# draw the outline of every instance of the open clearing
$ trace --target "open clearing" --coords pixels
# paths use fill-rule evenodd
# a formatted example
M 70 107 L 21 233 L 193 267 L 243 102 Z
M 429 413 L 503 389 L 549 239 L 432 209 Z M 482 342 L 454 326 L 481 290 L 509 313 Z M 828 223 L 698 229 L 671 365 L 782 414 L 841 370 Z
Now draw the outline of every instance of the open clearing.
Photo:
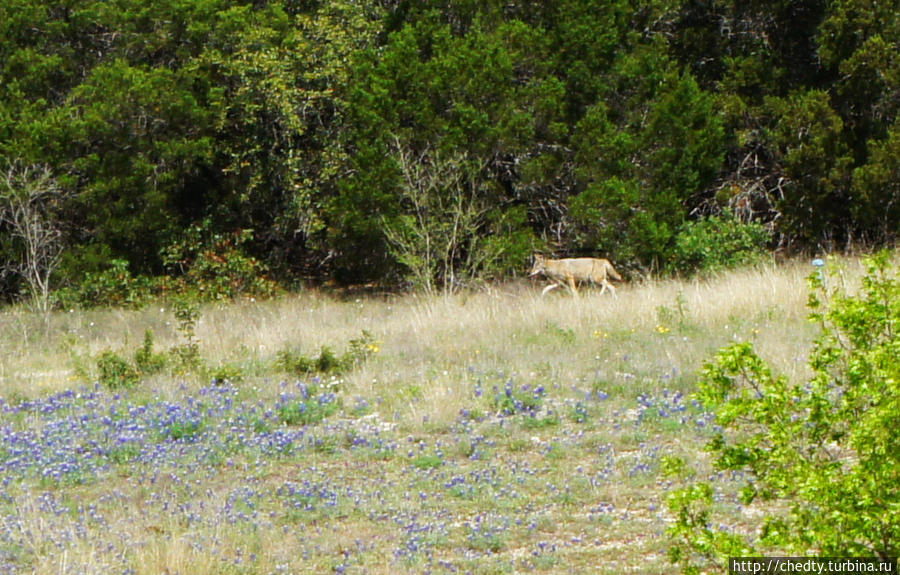
M 735 494 L 742 478 L 712 472 L 705 463 L 703 449 L 713 418 L 691 400 L 699 367 L 727 342 L 750 340 L 777 371 L 802 378 L 815 328 L 806 320 L 806 263 L 733 271 L 705 281 L 665 281 L 621 286 L 618 299 L 586 292 L 578 301 L 564 295 L 538 297 L 542 284 L 508 284 L 487 292 L 443 297 L 333 297 L 311 292 L 268 301 L 202 307 L 195 334 L 202 369 L 165 369 L 130 387 L 115 390 L 99 384 L 96 358 L 107 350 L 129 359 L 149 329 L 160 352 L 176 347 L 184 336 L 165 304 L 142 309 L 56 312 L 46 328 L 41 319 L 15 307 L 0 314 L 0 481 L 0 572 L 19 573 L 541 573 L 668 573 L 665 495 L 678 485 L 663 475 L 659 462 L 668 455 L 683 455 L 716 484 L 725 529 L 750 529 L 756 511 L 739 507 Z M 365 333 L 365 352 L 352 368 L 335 373 L 290 374 L 277 359 L 287 352 L 314 357 L 325 346 L 340 354 Z

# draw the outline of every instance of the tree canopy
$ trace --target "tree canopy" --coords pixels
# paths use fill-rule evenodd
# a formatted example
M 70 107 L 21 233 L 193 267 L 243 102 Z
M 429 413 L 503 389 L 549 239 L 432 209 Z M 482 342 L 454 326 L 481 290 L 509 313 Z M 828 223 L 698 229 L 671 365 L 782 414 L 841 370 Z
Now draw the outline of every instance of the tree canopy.
M 283 283 L 311 276 L 351 282 L 406 279 L 447 289 L 481 278 L 504 277 L 523 269 L 532 251 L 611 256 L 626 270 L 680 271 L 679 247 L 696 241 L 697 222 L 714 216 L 729 225 L 763 227 L 770 247 L 842 247 L 852 243 L 891 244 L 900 230 L 900 59 L 899 0 L 760 1 L 700 0 L 424 1 L 406 0 L 239 1 L 235 0 L 0 0 L 0 164 L 42 167 L 66 193 L 54 212 L 64 250 L 53 281 L 63 287 L 124 263 L 135 277 L 167 274 L 166 251 L 186 241 L 185 231 L 202 224 L 211 246 L 221 234 L 241 234 L 241 250 Z M 0 261 L 20 262 L 23 247 L 9 226 L 0 225 Z M 28 290 L 9 273 L 0 282 L 6 300 Z

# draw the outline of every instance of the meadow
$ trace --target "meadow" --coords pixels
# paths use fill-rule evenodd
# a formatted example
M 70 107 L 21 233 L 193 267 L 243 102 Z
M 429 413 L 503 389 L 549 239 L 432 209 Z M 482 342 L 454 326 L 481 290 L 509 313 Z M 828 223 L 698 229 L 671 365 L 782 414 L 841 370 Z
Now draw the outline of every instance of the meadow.
M 450 296 L 329 294 L 312 290 L 264 301 L 204 305 L 187 330 L 165 302 L 138 309 L 60 310 L 45 319 L 16 306 L 0 312 L 0 573 L 268 574 L 299 573 L 669 573 L 666 494 L 678 484 L 663 472 L 666 456 L 683 456 L 714 483 L 726 530 L 752 530 L 756 511 L 740 506 L 735 493 L 741 478 L 711 470 L 703 449 L 714 420 L 692 397 L 698 370 L 723 344 L 749 340 L 777 372 L 801 379 L 816 327 L 806 319 L 808 261 L 727 271 L 701 280 L 662 280 L 622 285 L 617 299 L 587 291 L 577 300 L 562 293 L 539 297 L 542 284 L 523 281 Z M 192 344 L 195 361 L 169 364 L 126 385 L 109 385 L 98 358 L 111 354 L 130 362 L 150 331 L 155 355 L 170 356 Z

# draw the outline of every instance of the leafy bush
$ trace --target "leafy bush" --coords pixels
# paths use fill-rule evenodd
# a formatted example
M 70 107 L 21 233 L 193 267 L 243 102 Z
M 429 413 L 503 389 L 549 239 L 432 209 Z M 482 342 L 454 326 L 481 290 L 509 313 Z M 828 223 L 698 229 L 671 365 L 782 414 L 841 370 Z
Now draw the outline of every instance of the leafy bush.
M 199 305 L 192 299 L 186 296 L 180 296 L 173 301 L 173 311 L 178 324 L 177 330 L 181 334 L 183 341 L 172 348 L 170 352 L 179 369 L 188 371 L 198 369 L 201 363 L 199 351 L 199 343 L 196 337 L 196 324 L 200 316 Z
M 111 350 L 107 349 L 100 353 L 96 360 L 100 383 L 110 389 L 114 389 L 131 387 L 137 384 L 143 375 L 150 375 L 161 371 L 169 364 L 170 354 L 154 352 L 154 339 L 153 332 L 149 329 L 145 331 L 143 343 L 133 354 L 133 363 Z M 89 377 L 88 373 L 76 367 L 76 371 L 81 371 L 82 377 Z
M 133 276 L 130 271 L 128 261 L 120 259 L 114 259 L 109 262 L 109 268 L 100 272 L 86 272 L 77 284 L 57 290 L 54 294 L 54 302 L 57 307 L 68 308 L 91 308 L 105 306 L 128 307 L 140 307 L 153 297 L 156 287 L 156 281 L 144 276 Z
M 763 225 L 756 223 L 743 223 L 731 217 L 718 217 L 714 216 L 706 219 L 685 222 L 675 239 L 675 246 L 670 264 L 671 270 L 683 273 L 693 273 L 703 270 L 717 270 L 737 267 L 757 261 L 763 257 L 771 234 Z
M 288 350 L 278 351 L 276 364 L 279 369 L 287 373 L 298 375 L 307 375 L 316 371 L 316 360 L 304 355 Z
M 755 555 L 896 556 L 900 550 L 900 517 L 896 504 L 900 481 L 900 374 L 900 282 L 886 252 L 866 260 L 867 272 L 858 295 L 831 288 L 830 277 L 814 274 L 810 279 L 813 291 L 810 297 L 811 318 L 823 329 L 808 360 L 813 375 L 806 382 L 792 382 L 783 376 L 775 376 L 747 342 L 724 347 L 704 368 L 697 398 L 715 413 L 720 429 L 708 446 L 717 469 L 742 471 L 748 478 L 741 495 L 743 505 L 760 503 L 766 516 L 757 542 L 713 527 L 713 488 L 706 482 L 695 483 L 673 493 L 667 503 L 677 518 L 670 532 L 675 541 L 670 556 L 691 574 L 708 565 L 722 566 L 726 557 Z
M 302 425 L 310 425 L 318 423 L 337 412 L 340 408 L 340 402 L 333 393 L 327 393 L 314 397 L 310 397 L 303 399 L 288 400 L 280 403 L 275 409 L 282 423 L 293 426 Z
M 206 379 L 217 385 L 229 383 L 238 383 L 244 380 L 244 370 L 238 365 L 230 363 L 222 363 L 214 367 L 208 368 Z
M 99 380 L 101 384 L 110 389 L 115 389 L 132 387 L 138 383 L 140 379 L 140 372 L 126 360 L 111 350 L 106 350 L 100 354 L 97 360 L 97 365 L 99 372 Z
M 169 359 L 166 354 L 155 353 L 153 349 L 154 343 L 154 339 L 153 332 L 149 329 L 145 331 L 143 345 L 134 352 L 134 363 L 137 369 L 143 374 L 152 374 L 157 373 L 164 369 Z
M 188 441 L 196 438 L 200 435 L 204 428 L 204 422 L 195 420 L 190 420 L 186 421 L 173 421 L 165 430 L 165 435 L 175 441 L 183 440 Z
M 322 346 L 318 356 L 314 358 L 288 350 L 283 350 L 278 353 L 277 365 L 279 369 L 302 377 L 313 373 L 328 374 L 342 373 L 351 370 L 368 359 L 372 355 L 378 351 L 378 346 L 370 332 L 363 330 L 360 337 L 349 340 L 348 350 L 339 356 L 335 355 L 334 351 L 327 346 Z
M 228 234 L 211 233 L 209 219 L 200 224 L 192 226 L 185 231 L 181 238 L 169 245 L 163 252 L 163 263 L 176 279 L 174 289 L 181 294 L 191 294 L 197 299 L 205 301 L 231 299 L 241 296 L 252 297 L 267 297 L 274 294 L 276 284 L 266 277 L 266 268 L 259 260 L 246 254 L 245 247 L 253 238 L 253 230 L 244 229 Z

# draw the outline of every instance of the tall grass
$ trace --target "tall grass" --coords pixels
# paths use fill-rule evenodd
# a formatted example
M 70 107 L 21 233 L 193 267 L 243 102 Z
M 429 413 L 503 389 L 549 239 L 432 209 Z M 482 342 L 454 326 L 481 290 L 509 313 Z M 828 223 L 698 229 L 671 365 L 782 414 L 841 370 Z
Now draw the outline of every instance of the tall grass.
M 214 304 L 203 307 L 196 331 L 202 356 L 209 364 L 232 362 L 244 367 L 251 385 L 262 388 L 281 376 L 273 367 L 278 351 L 290 348 L 313 354 L 323 346 L 338 350 L 365 329 L 379 342 L 378 351 L 361 369 L 345 377 L 348 389 L 366 395 L 386 392 L 393 384 L 422 386 L 425 405 L 452 410 L 453 387 L 473 370 L 515 373 L 524 378 L 550 376 L 561 381 L 593 377 L 615 380 L 627 372 L 640 382 L 658 375 L 661 366 L 672 367 L 688 376 L 715 349 L 732 339 L 751 339 L 778 369 L 790 372 L 801 369 L 812 330 L 806 321 L 806 276 L 812 270 L 804 261 L 778 267 L 764 266 L 725 273 L 709 279 L 654 281 L 621 287 L 618 299 L 584 290 L 579 300 L 562 293 L 539 297 L 540 283 L 504 283 L 489 292 L 427 297 L 413 295 L 347 299 L 313 291 L 257 303 Z M 57 311 L 51 318 L 49 332 L 42 329 L 42 319 L 19 308 L 0 310 L 0 391 L 9 396 L 32 397 L 73 387 L 79 380 L 77 367 L 107 348 L 129 353 L 139 345 L 146 330 L 154 331 L 156 346 L 162 351 L 179 343 L 180 335 L 170 309 L 163 303 L 136 310 Z M 181 386 L 184 382 L 165 376 L 152 383 L 157 386 Z M 431 412 L 430 408 L 419 406 L 413 412 Z M 405 411 L 401 401 L 392 407 Z

